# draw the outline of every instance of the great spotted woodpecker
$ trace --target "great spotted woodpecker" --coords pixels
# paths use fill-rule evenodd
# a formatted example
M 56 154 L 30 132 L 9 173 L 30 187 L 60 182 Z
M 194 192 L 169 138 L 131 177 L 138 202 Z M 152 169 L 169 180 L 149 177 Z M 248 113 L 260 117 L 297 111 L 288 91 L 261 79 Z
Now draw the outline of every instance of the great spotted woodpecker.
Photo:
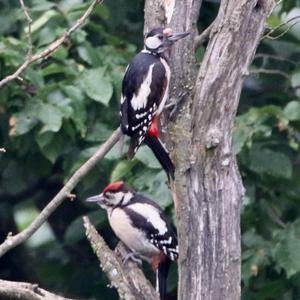
M 178 259 L 178 248 L 176 232 L 167 220 L 161 208 L 153 201 L 136 192 L 132 189 L 125 185 L 124 181 L 117 181 L 106 186 L 101 194 L 88 198 L 87 202 L 95 202 L 107 211 L 108 220 L 114 232 L 121 241 L 132 251 L 129 257 L 142 258 L 151 264 L 153 269 L 156 273 L 156 287 L 162 300 L 166 298 L 166 283 L 170 262 Z
M 185 37 L 190 33 L 173 33 L 170 28 L 159 28 L 151 30 L 145 37 L 144 42 L 144 49 L 136 55 L 126 70 L 122 86 L 121 107 L 120 111 L 121 119 L 121 128 L 123 133 L 131 137 L 128 153 L 128 158 L 131 159 L 135 154 L 142 142 L 144 142 L 150 147 L 168 175 L 174 178 L 174 171 L 175 169 L 166 149 L 163 145 L 159 138 L 158 124 L 159 120 L 158 118 L 164 107 L 168 96 L 168 90 L 171 72 L 168 61 L 169 53 L 172 45 L 180 39 Z

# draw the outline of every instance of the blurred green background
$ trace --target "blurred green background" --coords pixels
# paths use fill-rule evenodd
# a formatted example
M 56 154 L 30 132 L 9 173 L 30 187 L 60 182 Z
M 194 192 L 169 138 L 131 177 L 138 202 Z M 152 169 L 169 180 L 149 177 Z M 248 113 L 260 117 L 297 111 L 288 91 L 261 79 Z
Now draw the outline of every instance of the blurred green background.
M 118 125 L 118 110 L 122 78 L 127 64 L 136 52 L 141 48 L 143 25 L 143 0 L 107 0 L 104 5 L 98 6 L 85 25 L 74 33 L 54 55 L 29 67 L 22 75 L 23 80 L 16 80 L 0 89 L 0 148 L 5 147 L 6 153 L 0 153 L 0 240 L 4 240 L 8 233 L 24 229 L 59 190 L 74 171 L 87 159 Z M 277 28 L 271 35 L 277 39 L 266 38 L 262 40 L 248 76 L 245 80 L 235 129 L 234 144 L 246 190 L 242 211 L 242 300 L 300 300 L 300 158 L 299 153 L 300 131 L 300 0 L 284 0 L 277 6 L 267 25 L 271 28 L 299 15 L 288 25 Z M 127 161 L 116 146 L 75 189 L 76 200 L 64 202 L 37 233 L 25 243 L 10 251 L 0 261 L 0 279 L 36 282 L 46 289 L 71 297 L 105 299 L 117 299 L 117 293 L 107 286 L 108 282 L 85 239 L 81 215 L 88 214 L 111 247 L 117 242 L 108 226 L 105 215 L 99 208 L 84 203 L 85 197 L 98 193 L 110 181 L 125 178 L 132 187 L 158 201 L 167 211 L 172 219 L 172 203 L 166 184 L 165 174 L 148 149 L 142 148 L 133 161 Z M 34 21 L 32 25 L 34 52 L 42 50 L 52 41 L 63 33 L 87 8 L 91 1 L 75 0 L 27 0 L 27 4 Z M 11 73 L 24 61 L 27 51 L 26 20 L 17 0 L 0 0 L 0 79 Z M 198 26 L 200 31 L 207 27 L 216 15 L 220 1 L 204 1 Z M 174 299 L 176 292 L 176 267 L 173 266 L 169 283 L 170 299 Z M 197 50 L 197 59 L 201 60 L 205 48 Z M 290 25 L 294 25 L 289 31 L 281 36 Z M 152 273 L 146 270 L 151 278 Z

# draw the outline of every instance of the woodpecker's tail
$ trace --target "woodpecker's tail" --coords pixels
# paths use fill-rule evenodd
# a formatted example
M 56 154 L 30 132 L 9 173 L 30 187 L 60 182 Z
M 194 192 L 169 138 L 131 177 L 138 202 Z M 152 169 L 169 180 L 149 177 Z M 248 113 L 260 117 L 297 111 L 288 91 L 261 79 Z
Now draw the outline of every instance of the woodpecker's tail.
M 150 147 L 158 161 L 159 161 L 163 168 L 166 172 L 168 176 L 174 179 L 175 166 L 174 165 L 170 158 L 168 153 L 166 149 L 162 143 L 158 138 L 151 136 L 147 135 L 144 140 L 144 143 L 148 145 Z
M 160 297 L 160 300 L 164 300 L 166 299 L 167 291 L 167 278 L 171 261 L 168 257 L 166 260 L 162 262 L 158 265 L 158 269 L 156 271 L 156 289 L 159 293 Z

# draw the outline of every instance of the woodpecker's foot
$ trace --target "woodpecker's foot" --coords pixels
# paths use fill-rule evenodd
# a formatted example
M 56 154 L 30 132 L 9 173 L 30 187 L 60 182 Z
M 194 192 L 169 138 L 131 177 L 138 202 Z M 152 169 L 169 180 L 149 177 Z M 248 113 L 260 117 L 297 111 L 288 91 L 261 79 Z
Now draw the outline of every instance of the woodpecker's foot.
M 172 107 L 177 106 L 177 100 L 173 98 L 171 99 L 170 99 L 168 103 L 164 106 L 164 109 L 174 108 Z
M 140 265 L 140 266 L 142 265 L 142 261 L 136 253 L 132 252 L 128 253 L 123 259 L 123 264 L 125 264 L 130 260 L 131 260 L 136 263 Z
M 178 99 L 171 99 L 169 103 L 165 105 L 166 106 L 163 108 L 167 109 L 172 108 L 172 109 L 169 115 L 169 119 L 172 119 L 173 116 L 178 109 L 178 107 L 185 98 L 186 98 L 187 92 L 182 92 L 178 97 Z

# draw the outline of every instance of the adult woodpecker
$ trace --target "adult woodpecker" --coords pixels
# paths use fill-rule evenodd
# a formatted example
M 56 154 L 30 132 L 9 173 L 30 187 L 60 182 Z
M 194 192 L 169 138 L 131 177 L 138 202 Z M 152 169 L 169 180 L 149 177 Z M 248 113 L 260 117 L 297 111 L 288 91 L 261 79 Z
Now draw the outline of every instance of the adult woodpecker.
M 121 119 L 121 128 L 123 133 L 131 137 L 128 153 L 128 158 L 131 159 L 135 154 L 142 142 L 146 143 L 152 150 L 158 160 L 168 175 L 174 178 L 174 174 L 175 168 L 165 148 L 159 138 L 158 124 L 159 120 L 159 116 L 163 109 L 167 100 L 169 83 L 171 74 L 168 59 L 172 45 L 177 41 L 187 36 L 190 33 L 172 33 L 171 28 L 157 28 L 152 30 L 145 36 L 144 43 L 144 49 L 134 57 L 132 61 L 128 66 L 126 70 L 122 85 L 121 107 L 120 111 Z
M 155 202 L 136 192 L 132 189 L 125 185 L 124 181 L 117 181 L 106 186 L 101 194 L 89 198 L 85 201 L 91 202 L 95 202 L 108 212 L 107 214 L 110 225 L 116 235 L 132 252 L 125 259 L 131 258 L 135 259 L 140 258 L 149 262 L 156 273 L 156 288 L 160 295 L 160 299 L 164 300 L 166 296 L 166 283 L 170 262 L 178 259 L 178 246 L 176 233 L 166 218 L 161 208 Z

